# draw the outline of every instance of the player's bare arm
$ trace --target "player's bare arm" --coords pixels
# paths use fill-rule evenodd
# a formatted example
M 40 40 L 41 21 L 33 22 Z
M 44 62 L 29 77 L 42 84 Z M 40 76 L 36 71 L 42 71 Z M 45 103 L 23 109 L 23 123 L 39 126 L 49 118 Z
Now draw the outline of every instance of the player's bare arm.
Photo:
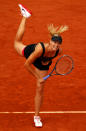
M 26 61 L 24 65 L 25 65 L 26 69 L 31 73 L 33 74 L 31 75 L 33 75 L 37 78 L 39 78 L 39 76 L 35 70 L 34 69 L 32 65 L 36 59 L 42 55 L 43 50 L 40 44 L 40 43 L 36 46 L 35 50 L 29 57 Z

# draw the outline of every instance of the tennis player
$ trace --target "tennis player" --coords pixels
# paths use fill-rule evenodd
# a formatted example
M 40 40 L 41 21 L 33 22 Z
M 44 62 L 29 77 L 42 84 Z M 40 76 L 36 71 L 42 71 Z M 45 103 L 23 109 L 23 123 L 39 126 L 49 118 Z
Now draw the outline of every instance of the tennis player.
M 42 104 L 43 100 L 43 90 L 45 82 L 46 81 L 42 78 L 47 75 L 48 71 L 53 59 L 60 54 L 62 49 L 60 47 L 62 43 L 62 38 L 59 34 L 67 30 L 69 28 L 66 26 L 61 26 L 58 30 L 58 27 L 54 27 L 53 24 L 49 25 L 48 28 L 50 35 L 51 33 L 51 38 L 49 42 L 47 43 L 40 42 L 38 43 L 33 44 L 25 45 L 22 43 L 22 39 L 25 31 L 26 20 L 31 16 L 31 12 L 25 8 L 20 4 L 19 5 L 20 9 L 22 16 L 23 16 L 20 24 L 15 38 L 14 47 L 19 55 L 25 57 L 26 59 L 25 66 L 28 71 L 29 72 L 35 77 L 37 82 L 37 86 L 35 100 L 35 112 L 34 119 L 35 127 L 42 127 L 42 122 L 39 115 L 40 108 Z

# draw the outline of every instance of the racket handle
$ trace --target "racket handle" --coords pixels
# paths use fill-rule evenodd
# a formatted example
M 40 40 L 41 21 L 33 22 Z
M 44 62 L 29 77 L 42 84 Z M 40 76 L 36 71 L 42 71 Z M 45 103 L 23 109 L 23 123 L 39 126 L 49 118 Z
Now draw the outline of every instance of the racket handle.
M 51 75 L 48 75 L 42 78 L 45 80 L 48 79 L 50 76 Z

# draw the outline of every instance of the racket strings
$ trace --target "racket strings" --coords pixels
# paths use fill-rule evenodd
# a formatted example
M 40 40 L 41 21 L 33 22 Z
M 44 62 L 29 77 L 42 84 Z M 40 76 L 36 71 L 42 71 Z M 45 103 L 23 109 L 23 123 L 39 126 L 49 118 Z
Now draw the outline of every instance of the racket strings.
M 72 61 L 69 57 L 65 56 L 66 57 L 61 58 L 57 64 L 56 65 L 56 70 L 55 68 L 56 72 L 57 73 L 62 74 L 66 74 L 67 73 L 71 71 L 69 70 L 71 70 L 73 66 Z

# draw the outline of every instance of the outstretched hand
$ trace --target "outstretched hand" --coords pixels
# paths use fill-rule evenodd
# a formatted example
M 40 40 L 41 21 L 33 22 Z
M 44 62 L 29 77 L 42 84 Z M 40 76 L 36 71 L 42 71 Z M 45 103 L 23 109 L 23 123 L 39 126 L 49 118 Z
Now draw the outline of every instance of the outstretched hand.
M 40 84 L 44 83 L 45 80 L 43 78 L 39 78 L 38 81 Z

